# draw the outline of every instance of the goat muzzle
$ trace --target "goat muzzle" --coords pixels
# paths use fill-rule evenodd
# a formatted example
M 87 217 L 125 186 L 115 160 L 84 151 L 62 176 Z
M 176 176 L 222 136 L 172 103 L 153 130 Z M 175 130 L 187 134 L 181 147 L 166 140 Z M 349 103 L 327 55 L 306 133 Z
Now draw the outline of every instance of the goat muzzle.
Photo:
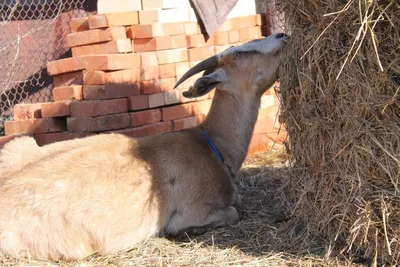
M 218 58 L 217 56 L 213 56 L 209 58 L 208 58 L 197 64 L 186 72 L 177 83 L 174 87 L 174 89 L 176 88 L 183 82 L 192 76 L 202 71 L 217 67 L 218 65 Z

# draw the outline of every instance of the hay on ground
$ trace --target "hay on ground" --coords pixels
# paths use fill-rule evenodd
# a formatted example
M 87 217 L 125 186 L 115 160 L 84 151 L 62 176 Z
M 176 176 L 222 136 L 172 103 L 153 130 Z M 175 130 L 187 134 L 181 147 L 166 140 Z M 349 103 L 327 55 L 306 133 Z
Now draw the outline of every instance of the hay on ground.
M 346 255 L 349 259 L 370 265 L 400 265 L 400 54 L 400 2 L 396 0 L 332 0 L 328 1 L 280 0 L 278 8 L 285 16 L 285 28 L 292 35 L 280 73 L 280 92 L 282 100 L 281 110 L 290 138 L 290 149 L 293 166 L 304 167 L 305 171 L 288 185 L 288 189 L 292 194 L 295 204 L 292 208 L 292 215 L 303 220 L 307 238 L 324 237 L 328 239 L 327 253 L 331 255 Z

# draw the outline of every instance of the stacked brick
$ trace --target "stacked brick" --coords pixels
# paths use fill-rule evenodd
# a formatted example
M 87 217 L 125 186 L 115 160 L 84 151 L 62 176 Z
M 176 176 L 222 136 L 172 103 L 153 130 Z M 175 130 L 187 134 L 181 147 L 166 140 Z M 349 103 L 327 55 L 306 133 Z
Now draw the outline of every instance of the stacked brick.
M 261 29 L 263 25 L 261 15 L 252 15 L 228 19 L 212 37 L 206 41 L 197 22 L 181 22 L 140 24 L 140 13 L 136 11 L 93 15 L 87 18 L 73 19 L 70 24 L 72 31 L 66 38 L 67 45 L 72 49 L 72 57 L 49 62 L 47 68 L 49 73 L 54 78 L 53 102 L 36 104 L 17 104 L 14 109 L 14 121 L 5 122 L 5 131 L 7 141 L 13 136 L 24 134 L 33 135 L 39 145 L 106 132 L 118 132 L 134 137 L 141 137 L 193 127 L 202 122 L 210 107 L 212 99 L 212 93 L 194 100 L 182 98 L 182 90 L 187 90 L 200 75 L 196 75 L 180 85 L 177 90 L 172 89 L 179 78 L 191 67 L 201 60 L 220 52 L 233 45 L 237 45 L 250 40 L 262 37 Z M 250 149 L 250 154 L 264 149 L 266 133 L 276 137 L 275 119 L 279 104 L 271 89 L 263 98 L 259 117 Z

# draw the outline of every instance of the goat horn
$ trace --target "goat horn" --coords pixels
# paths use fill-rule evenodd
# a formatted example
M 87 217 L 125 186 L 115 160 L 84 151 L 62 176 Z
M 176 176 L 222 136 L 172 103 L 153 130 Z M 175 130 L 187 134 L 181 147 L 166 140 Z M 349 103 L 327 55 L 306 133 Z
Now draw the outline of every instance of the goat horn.
M 217 67 L 218 65 L 218 58 L 217 56 L 213 56 L 209 58 L 208 58 L 197 64 L 192 68 L 187 71 L 181 78 L 177 83 L 174 88 L 174 89 L 187 79 L 192 76 L 200 72 L 208 69 Z

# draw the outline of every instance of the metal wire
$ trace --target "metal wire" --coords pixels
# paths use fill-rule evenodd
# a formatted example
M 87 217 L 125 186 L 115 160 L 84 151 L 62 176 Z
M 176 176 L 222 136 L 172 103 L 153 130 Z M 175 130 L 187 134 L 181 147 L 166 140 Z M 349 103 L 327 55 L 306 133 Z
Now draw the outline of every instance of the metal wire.
M 96 12 L 96 1 L 80 0 L 8 0 L 0 2 L 0 124 L 0 135 L 3 135 L 3 121 L 12 119 L 13 108 L 16 103 L 35 103 L 52 101 L 53 78 L 48 75 L 46 67 L 47 62 L 53 60 L 72 56 L 70 50 L 66 45 L 65 38 L 70 31 L 69 23 L 72 18 L 87 16 Z

